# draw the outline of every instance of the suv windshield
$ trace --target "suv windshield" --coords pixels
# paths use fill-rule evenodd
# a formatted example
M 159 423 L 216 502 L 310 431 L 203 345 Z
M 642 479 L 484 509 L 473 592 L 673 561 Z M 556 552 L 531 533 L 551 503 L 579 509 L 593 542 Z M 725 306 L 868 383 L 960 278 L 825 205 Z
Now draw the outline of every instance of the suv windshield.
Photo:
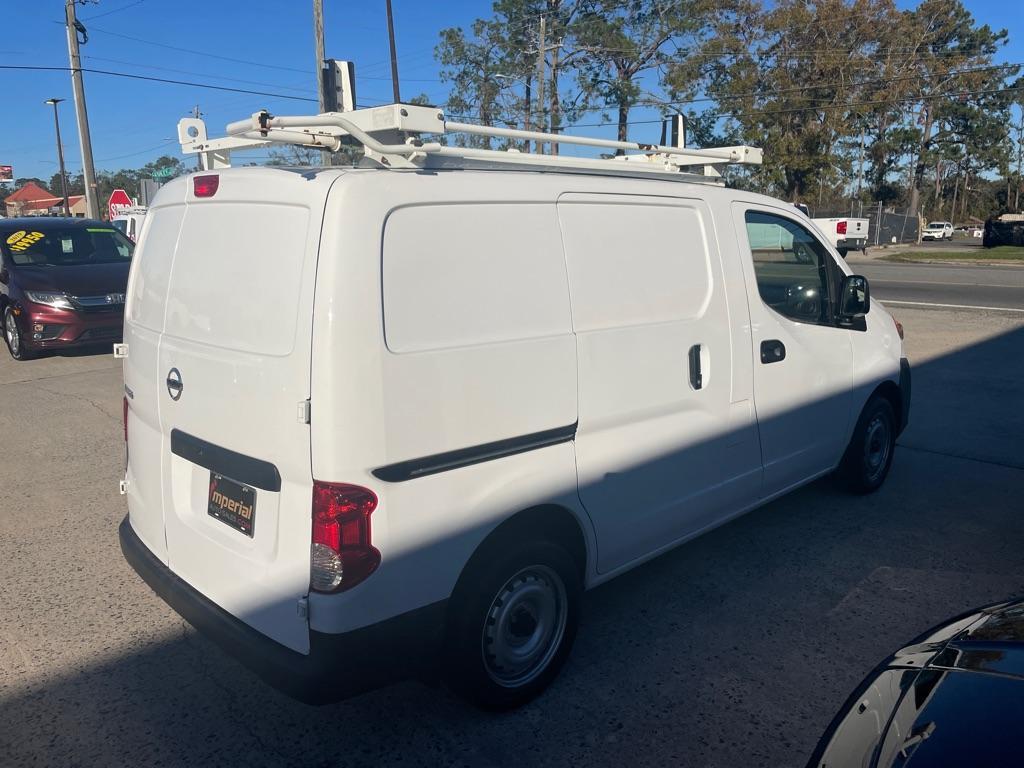
M 15 230 L 9 229 L 0 229 L 0 247 L 15 266 L 38 265 L 65 266 L 125 262 L 130 261 L 135 245 L 113 226 L 79 227 L 52 227 L 41 221 L 38 227 Z
M 946 222 L 930 222 L 927 228 L 936 229 L 940 229 L 946 226 Z

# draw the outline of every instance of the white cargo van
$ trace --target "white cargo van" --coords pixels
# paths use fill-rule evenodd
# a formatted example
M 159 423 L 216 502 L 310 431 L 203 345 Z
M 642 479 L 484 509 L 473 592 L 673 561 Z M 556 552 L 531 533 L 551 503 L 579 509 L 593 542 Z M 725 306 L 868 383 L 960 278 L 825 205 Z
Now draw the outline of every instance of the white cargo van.
M 656 163 L 546 158 L 412 143 L 378 144 L 350 120 L 337 119 L 342 131 L 361 139 L 381 168 L 216 168 L 172 181 L 161 189 L 146 217 L 127 289 L 124 359 L 128 515 L 119 532 L 126 559 L 175 610 L 274 685 L 307 702 L 331 701 L 404 676 L 441 674 L 454 689 L 486 708 L 509 708 L 536 696 L 554 677 L 573 645 L 582 592 L 819 476 L 838 471 L 853 491 L 871 492 L 885 480 L 910 404 L 910 379 L 899 326 L 792 204 L 720 186 L 717 180 Z M 402 159 L 422 150 L 421 167 L 398 168 Z
M 147 209 L 141 206 L 135 206 L 120 213 L 111 219 L 111 224 L 117 228 L 135 243 L 138 239 Z

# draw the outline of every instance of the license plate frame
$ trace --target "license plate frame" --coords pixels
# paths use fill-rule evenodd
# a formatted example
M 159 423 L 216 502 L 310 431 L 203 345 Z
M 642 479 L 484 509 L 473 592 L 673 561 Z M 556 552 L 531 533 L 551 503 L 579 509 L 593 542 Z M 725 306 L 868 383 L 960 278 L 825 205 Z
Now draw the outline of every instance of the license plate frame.
M 253 487 L 211 471 L 207 503 L 207 511 L 208 515 L 249 537 L 254 538 L 256 502 L 257 492 Z

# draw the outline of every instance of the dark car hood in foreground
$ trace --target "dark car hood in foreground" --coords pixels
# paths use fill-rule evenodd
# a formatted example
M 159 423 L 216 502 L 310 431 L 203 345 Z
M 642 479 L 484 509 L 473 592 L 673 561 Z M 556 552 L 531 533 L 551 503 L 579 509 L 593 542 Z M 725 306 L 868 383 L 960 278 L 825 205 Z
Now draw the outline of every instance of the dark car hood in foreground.
M 23 290 L 48 291 L 62 292 L 72 296 L 92 296 L 113 293 L 125 293 L 130 265 L 129 260 L 124 262 L 91 264 L 72 266 L 15 266 L 17 285 Z
M 1024 601 L 1001 604 L 963 615 L 929 632 L 894 655 L 868 676 L 845 704 L 821 740 L 807 768 L 903 768 L 948 768 L 970 766 L 1004 766 L 1024 764 L 1024 748 L 1018 735 L 1024 726 Z

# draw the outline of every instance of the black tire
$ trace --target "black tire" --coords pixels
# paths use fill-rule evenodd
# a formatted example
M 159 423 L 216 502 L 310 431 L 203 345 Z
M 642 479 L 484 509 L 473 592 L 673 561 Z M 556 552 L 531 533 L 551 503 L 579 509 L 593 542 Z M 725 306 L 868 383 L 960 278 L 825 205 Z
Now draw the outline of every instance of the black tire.
M 571 650 L 578 625 L 583 585 L 579 566 L 564 548 L 550 541 L 527 541 L 508 549 L 493 547 L 475 557 L 462 576 L 449 604 L 446 650 L 447 681 L 455 692 L 480 708 L 493 711 L 509 710 L 523 705 L 537 696 L 555 679 Z
M 866 494 L 876 491 L 884 482 L 889 472 L 895 451 L 896 430 L 896 419 L 891 403 L 883 397 L 875 395 L 868 401 L 859 418 L 849 445 L 837 470 L 837 478 L 846 489 L 856 494 Z
M 3 325 L 2 332 L 9 351 L 13 359 L 20 361 L 28 360 L 34 358 L 34 353 L 26 349 L 14 315 L 10 306 L 7 306 L 3 313 Z

